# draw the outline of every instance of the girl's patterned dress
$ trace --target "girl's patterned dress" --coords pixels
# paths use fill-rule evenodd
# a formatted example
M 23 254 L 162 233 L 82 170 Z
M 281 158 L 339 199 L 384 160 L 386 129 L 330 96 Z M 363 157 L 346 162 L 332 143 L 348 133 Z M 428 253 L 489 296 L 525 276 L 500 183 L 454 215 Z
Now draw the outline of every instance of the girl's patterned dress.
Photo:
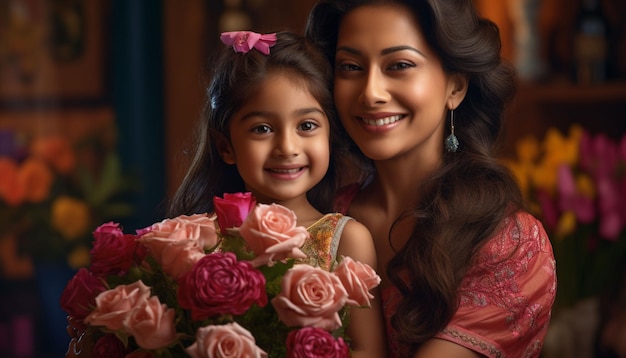
M 337 213 L 331 213 L 325 215 L 316 222 L 307 228 L 311 236 L 305 243 L 301 249 L 308 257 L 306 259 L 298 260 L 298 263 L 305 263 L 314 266 L 318 266 L 325 270 L 330 271 L 335 263 L 338 246 L 345 224 L 353 218 Z

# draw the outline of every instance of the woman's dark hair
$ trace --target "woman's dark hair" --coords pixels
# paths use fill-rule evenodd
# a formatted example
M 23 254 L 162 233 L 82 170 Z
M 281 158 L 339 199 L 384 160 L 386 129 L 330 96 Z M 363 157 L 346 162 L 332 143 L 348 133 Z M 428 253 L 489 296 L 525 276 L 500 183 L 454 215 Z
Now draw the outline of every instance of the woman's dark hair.
M 335 51 L 340 23 L 344 15 L 359 6 L 392 4 L 410 9 L 429 45 L 439 56 L 446 72 L 465 75 L 468 79 L 468 91 L 463 101 L 455 111 L 455 133 L 462 145 L 456 153 L 444 153 L 442 166 L 420 187 L 419 201 L 396 221 L 407 219 L 416 222 L 411 236 L 405 245 L 397 251 L 387 267 L 388 276 L 404 297 L 392 319 L 392 323 L 400 340 L 414 351 L 423 343 L 441 331 L 450 321 L 458 307 L 460 284 L 478 251 L 495 232 L 505 218 L 521 207 L 521 198 L 518 187 L 509 172 L 498 163 L 496 156 L 500 138 L 505 104 L 513 97 L 515 89 L 515 72 L 512 66 L 501 59 L 499 30 L 493 22 L 479 17 L 471 0 L 322 0 L 311 10 L 306 29 L 306 36 L 323 50 L 330 63 L 334 64 Z M 401 279 L 401 272 L 408 272 L 408 281 Z M 393 226 L 389 234 L 390 244 L 393 232 Z
M 270 55 L 265 55 L 254 49 L 246 53 L 235 52 L 230 46 L 222 45 L 217 53 L 213 63 L 202 117 L 196 134 L 197 138 L 195 153 L 188 171 L 170 204 L 168 215 L 173 216 L 213 211 L 213 197 L 227 193 L 242 192 L 246 190 L 244 183 L 235 165 L 226 164 L 220 156 L 216 145 L 219 138 L 225 138 L 230 140 L 229 125 L 231 118 L 256 91 L 269 74 L 281 73 L 293 80 L 301 81 L 322 107 L 330 122 L 330 139 L 331 157 L 328 171 L 321 181 L 306 194 L 311 202 L 319 211 L 326 212 L 331 211 L 333 197 L 338 185 L 338 176 L 337 164 L 342 152 L 336 133 L 339 126 L 334 110 L 332 94 L 331 67 L 317 47 L 312 45 L 302 36 L 287 32 L 278 32 L 276 44 L 270 49 Z

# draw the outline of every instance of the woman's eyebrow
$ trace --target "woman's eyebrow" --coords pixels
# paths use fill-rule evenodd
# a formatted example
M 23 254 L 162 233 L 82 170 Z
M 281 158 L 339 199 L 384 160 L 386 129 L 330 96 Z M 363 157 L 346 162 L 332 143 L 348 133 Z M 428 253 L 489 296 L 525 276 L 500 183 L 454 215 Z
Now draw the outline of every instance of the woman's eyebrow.
M 391 53 L 408 50 L 415 52 L 422 56 L 426 58 L 427 57 L 424 53 L 413 47 L 409 46 L 403 46 L 396 46 L 384 49 L 381 52 L 382 55 L 387 55 Z M 356 55 L 361 55 L 362 52 L 354 48 L 346 46 L 341 46 L 336 49 L 336 52 L 344 51 Z

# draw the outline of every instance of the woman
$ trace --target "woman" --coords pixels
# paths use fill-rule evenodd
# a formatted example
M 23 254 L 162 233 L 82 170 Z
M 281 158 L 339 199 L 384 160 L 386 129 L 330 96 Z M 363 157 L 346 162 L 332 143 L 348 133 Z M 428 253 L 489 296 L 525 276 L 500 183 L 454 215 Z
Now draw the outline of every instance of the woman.
M 492 22 L 479 18 L 471 0 L 423 0 L 417 1 L 385 0 L 322 0 L 312 9 L 305 34 L 323 49 L 334 68 L 334 94 L 336 107 L 344 127 L 355 145 L 355 152 L 371 170 L 365 180 L 341 193 L 337 201 L 338 208 L 368 226 L 375 240 L 382 284 L 390 357 L 526 357 L 539 355 L 549 320 L 556 289 L 555 264 L 549 240 L 540 222 L 523 210 L 519 191 L 511 176 L 497 161 L 495 152 L 501 131 L 504 106 L 514 93 L 514 70 L 501 60 L 499 32 Z

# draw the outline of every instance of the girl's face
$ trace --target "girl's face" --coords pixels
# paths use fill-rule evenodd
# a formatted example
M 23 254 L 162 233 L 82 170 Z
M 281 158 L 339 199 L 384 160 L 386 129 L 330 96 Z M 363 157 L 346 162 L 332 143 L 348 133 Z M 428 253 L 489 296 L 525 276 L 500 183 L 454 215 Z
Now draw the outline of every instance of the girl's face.
M 230 120 L 230 143 L 226 144 L 221 151 L 222 158 L 229 164 L 235 164 L 248 190 L 262 203 L 282 202 L 302 196 L 319 182 L 328 170 L 330 153 L 329 144 L 330 127 L 328 119 L 320 104 L 310 93 L 303 79 L 295 77 L 288 73 L 274 73 L 267 76 L 258 89 Z
M 376 161 L 380 161 L 409 156 L 414 159 L 416 151 L 420 157 L 440 158 L 442 154 L 447 106 L 453 108 L 451 101 L 455 83 L 444 71 L 437 55 L 427 44 L 421 30 L 409 9 L 399 5 L 366 5 L 354 9 L 345 16 L 340 26 L 336 53 L 334 99 L 342 122 L 348 133 L 366 156 Z

